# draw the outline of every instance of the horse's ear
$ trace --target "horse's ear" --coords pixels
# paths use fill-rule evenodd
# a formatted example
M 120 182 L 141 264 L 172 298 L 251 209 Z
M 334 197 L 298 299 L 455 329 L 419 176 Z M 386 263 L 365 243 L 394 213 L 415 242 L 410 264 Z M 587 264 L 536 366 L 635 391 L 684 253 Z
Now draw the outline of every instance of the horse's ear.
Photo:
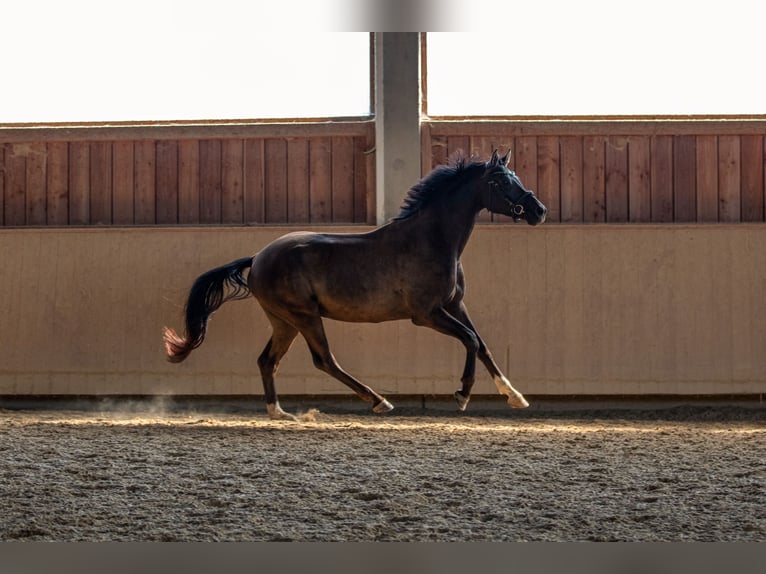
M 499 160 L 501 165 L 506 166 L 511 156 L 511 149 L 509 148 L 506 154 Z
M 489 163 L 492 167 L 498 165 L 499 157 L 498 150 L 494 149 L 490 160 Z

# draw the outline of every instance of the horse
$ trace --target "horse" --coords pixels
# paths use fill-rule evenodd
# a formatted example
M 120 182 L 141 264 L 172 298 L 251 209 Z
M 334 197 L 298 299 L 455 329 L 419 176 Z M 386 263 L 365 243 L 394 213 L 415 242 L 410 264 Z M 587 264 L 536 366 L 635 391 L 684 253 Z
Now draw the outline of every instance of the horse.
M 467 351 L 460 389 L 454 393 L 459 411 L 466 410 L 475 378 L 477 355 L 512 408 L 525 408 L 530 404 L 502 373 L 473 324 L 464 303 L 465 278 L 460 258 L 482 208 L 534 226 L 545 222 L 547 209 L 531 190 L 526 189 L 517 175 L 507 167 L 510 151 L 501 157 L 496 149 L 486 163 L 460 153 L 432 171 L 409 190 L 396 217 L 370 231 L 359 233 L 321 233 L 298 231 L 281 236 L 252 256 L 246 256 L 201 274 L 192 285 L 185 308 L 185 336 L 165 326 L 163 337 L 168 361 L 179 363 L 204 342 L 209 317 L 227 301 L 255 297 L 274 330 L 258 361 L 269 419 L 297 419 L 281 408 L 275 388 L 275 374 L 280 361 L 299 333 L 306 340 L 314 366 L 351 388 L 362 400 L 372 403 L 372 412 L 384 413 L 393 409 L 391 402 L 343 370 L 330 351 L 322 319 L 375 323 L 394 320 L 408 320 L 459 340 Z

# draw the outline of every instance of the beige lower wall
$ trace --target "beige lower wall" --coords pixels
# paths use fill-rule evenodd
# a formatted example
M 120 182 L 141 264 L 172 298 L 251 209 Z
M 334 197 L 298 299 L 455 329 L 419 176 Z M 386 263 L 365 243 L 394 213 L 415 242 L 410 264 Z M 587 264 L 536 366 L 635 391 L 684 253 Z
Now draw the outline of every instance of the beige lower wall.
M 535 228 L 519 225 L 508 227 L 477 227 L 463 258 L 468 283 L 467 302 L 476 326 L 515 386 L 528 395 L 713 394 L 760 394 L 766 391 L 766 225 L 663 226 L 551 226 Z M 269 326 L 254 300 L 228 303 L 212 318 L 206 343 L 180 366 L 165 362 L 161 341 L 162 325 L 181 327 L 181 312 L 190 283 L 203 271 L 256 251 L 288 228 L 0 229 L 0 395 L 139 394 L 262 394 L 256 359 L 269 336 Z M 463 348 L 456 341 L 406 322 L 372 325 L 327 323 L 332 350 L 345 369 L 384 394 L 451 394 L 458 386 L 464 358 Z M 350 394 L 348 389 L 314 368 L 303 341 L 298 339 L 283 362 L 276 381 L 281 394 Z M 475 393 L 490 394 L 496 390 L 480 364 Z

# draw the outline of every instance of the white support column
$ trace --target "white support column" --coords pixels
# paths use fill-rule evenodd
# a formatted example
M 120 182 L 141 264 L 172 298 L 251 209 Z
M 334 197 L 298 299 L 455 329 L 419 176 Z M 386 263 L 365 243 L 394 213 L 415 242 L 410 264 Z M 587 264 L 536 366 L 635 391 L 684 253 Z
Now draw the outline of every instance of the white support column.
M 411 187 L 420 179 L 421 170 L 420 113 L 420 33 L 375 33 L 376 165 L 376 220 L 379 225 L 397 214 L 403 198 Z

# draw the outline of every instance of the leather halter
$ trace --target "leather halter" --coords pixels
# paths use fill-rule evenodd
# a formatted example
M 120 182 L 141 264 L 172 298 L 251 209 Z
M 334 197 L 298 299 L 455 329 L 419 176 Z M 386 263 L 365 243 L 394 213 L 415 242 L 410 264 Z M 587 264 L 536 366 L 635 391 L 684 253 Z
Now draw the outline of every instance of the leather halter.
M 511 208 L 511 216 L 517 221 L 527 212 L 521 202 L 534 194 L 530 191 L 525 191 L 518 199 L 514 201 L 505 197 L 502 197 L 502 201 L 506 202 Z M 495 188 L 500 187 L 497 182 L 491 180 L 488 182 L 487 195 L 487 199 L 485 202 L 485 206 L 488 210 L 493 202 L 491 201 L 494 195 Z

